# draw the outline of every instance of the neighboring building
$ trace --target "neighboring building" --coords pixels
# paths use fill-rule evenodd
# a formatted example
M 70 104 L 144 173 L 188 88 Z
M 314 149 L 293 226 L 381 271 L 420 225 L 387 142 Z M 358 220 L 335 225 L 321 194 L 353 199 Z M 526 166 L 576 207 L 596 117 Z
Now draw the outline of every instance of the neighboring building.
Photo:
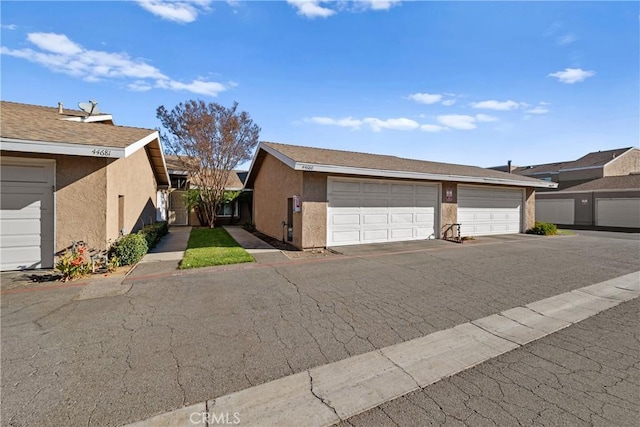
M 476 167 L 406 159 L 395 157 L 262 142 L 258 145 L 245 185 L 254 190 L 253 217 L 257 230 L 273 237 L 287 239 L 295 246 L 302 249 L 320 247 L 380 242 L 440 238 L 453 224 L 460 223 L 462 236 L 472 236 L 523 232 L 534 225 L 535 188 L 554 188 L 557 184 L 517 175 Z
M 171 155 L 165 155 L 167 167 L 171 182 L 172 189 L 169 195 L 168 212 L 169 225 L 192 225 L 197 226 L 202 225 L 194 212 L 188 212 L 184 202 L 184 195 L 190 184 L 189 177 L 189 173 L 185 170 L 184 163 L 179 156 Z M 242 191 L 239 197 L 232 202 L 222 204 L 219 208 L 217 214 L 216 224 L 221 225 L 236 224 L 251 221 L 251 212 L 252 190 L 244 190 L 244 181 L 247 175 L 247 171 L 237 171 L 235 170 L 230 173 L 226 188 L 227 191 Z
M 590 228 L 622 228 L 640 231 L 640 174 L 633 174 L 624 176 L 608 176 L 566 189 L 562 191 L 542 193 L 538 194 L 536 200 L 536 220 L 543 221 L 575 228 L 585 227 Z
M 2 270 L 53 267 L 55 253 L 65 249 L 74 241 L 83 240 L 91 247 L 102 249 L 121 235 L 135 231 L 165 215 L 162 208 L 163 195 L 170 183 L 158 134 L 155 130 L 113 125 L 112 115 L 104 114 L 89 116 L 82 111 L 54 108 L 1 101 L 0 108 L 1 169 L 0 174 L 1 195 L 0 210 L 0 253 Z
M 511 167 L 511 173 L 558 183 L 558 192 L 603 177 L 628 175 L 632 173 L 640 173 L 640 150 L 634 147 L 627 147 L 618 149 L 594 152 L 589 153 L 577 160 L 519 167 Z M 509 166 L 498 166 L 489 169 L 495 170 L 508 171 Z M 550 189 L 546 191 L 554 191 Z

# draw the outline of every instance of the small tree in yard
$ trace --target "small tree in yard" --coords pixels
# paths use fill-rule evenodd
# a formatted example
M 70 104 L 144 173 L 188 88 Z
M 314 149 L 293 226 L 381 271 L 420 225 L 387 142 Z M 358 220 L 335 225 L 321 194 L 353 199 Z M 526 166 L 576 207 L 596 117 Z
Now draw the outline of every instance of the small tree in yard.
M 168 133 L 161 133 L 161 140 L 169 150 L 180 157 L 185 170 L 189 173 L 192 187 L 200 193 L 202 219 L 213 229 L 218 208 L 225 199 L 225 189 L 230 173 L 239 163 L 249 160 L 252 152 L 259 140 L 260 127 L 255 124 L 247 112 L 237 112 L 238 103 L 234 102 L 233 106 L 228 108 L 212 102 L 207 104 L 203 101 L 190 100 L 179 104 L 169 111 L 163 106 L 158 107 L 156 115 Z

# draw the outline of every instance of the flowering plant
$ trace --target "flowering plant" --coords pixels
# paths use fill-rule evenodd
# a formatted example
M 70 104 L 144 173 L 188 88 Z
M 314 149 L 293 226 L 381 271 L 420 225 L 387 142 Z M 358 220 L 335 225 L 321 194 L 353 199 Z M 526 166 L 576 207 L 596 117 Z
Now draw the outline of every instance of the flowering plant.
M 74 280 L 87 274 L 91 271 L 91 267 L 89 259 L 86 255 L 87 247 L 82 243 L 77 243 L 75 241 L 71 248 L 66 250 L 64 254 L 60 256 L 55 268 L 60 271 L 63 276 L 61 280 L 64 281 Z

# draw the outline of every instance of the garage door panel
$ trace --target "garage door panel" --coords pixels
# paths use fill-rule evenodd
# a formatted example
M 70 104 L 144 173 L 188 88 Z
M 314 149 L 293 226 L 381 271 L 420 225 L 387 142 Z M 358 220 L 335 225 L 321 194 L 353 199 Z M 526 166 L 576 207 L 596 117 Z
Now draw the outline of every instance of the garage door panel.
M 20 159 L 2 158 L 0 194 L 0 257 L 2 261 L 0 266 L 2 270 L 49 267 L 53 267 L 54 235 L 54 203 L 53 194 L 54 172 L 54 163 Z
M 389 186 L 387 184 L 369 183 L 364 183 L 362 186 L 364 194 L 365 193 L 370 193 L 387 194 L 389 190 Z
M 360 182 L 339 181 L 335 181 L 330 184 L 330 191 L 335 194 L 344 193 L 360 193 Z
M 522 190 L 504 189 L 488 189 L 479 187 L 459 186 L 458 191 L 458 221 L 461 225 L 461 236 L 479 236 L 483 235 L 519 233 L 521 229 L 521 214 L 523 199 Z
M 596 226 L 602 226 L 619 227 L 640 228 L 640 198 L 629 198 L 627 199 L 596 199 Z
M 338 214 L 332 216 L 332 223 L 336 225 L 360 225 L 360 214 L 358 213 L 356 214 Z
M 394 224 L 413 224 L 414 220 L 414 216 L 413 213 L 392 213 L 391 216 L 391 223 Z
M 388 224 L 389 220 L 389 216 L 386 214 L 366 214 L 362 215 L 364 225 L 371 225 Z
M 389 229 L 375 229 L 373 230 L 362 230 L 363 239 L 362 240 L 366 242 L 381 241 L 385 241 L 389 239 Z
M 557 224 L 573 225 L 575 217 L 575 203 L 574 199 L 540 199 L 536 198 L 535 205 L 535 211 L 536 221 L 547 222 Z
M 391 187 L 391 194 L 395 195 L 399 195 L 414 194 L 414 190 L 415 186 L 414 185 L 394 184 Z
M 343 179 L 330 177 L 328 187 L 328 223 L 327 242 L 329 246 L 390 241 L 409 240 L 432 237 L 434 233 L 435 214 L 438 203 L 438 187 L 434 185 L 422 185 L 415 183 L 396 182 L 363 178 L 359 180 L 359 192 L 349 195 L 350 203 L 345 201 L 345 192 L 335 192 L 334 188 L 355 188 L 355 186 L 335 185 Z M 355 215 L 357 211 L 361 222 L 356 222 L 336 224 L 334 217 L 346 214 Z

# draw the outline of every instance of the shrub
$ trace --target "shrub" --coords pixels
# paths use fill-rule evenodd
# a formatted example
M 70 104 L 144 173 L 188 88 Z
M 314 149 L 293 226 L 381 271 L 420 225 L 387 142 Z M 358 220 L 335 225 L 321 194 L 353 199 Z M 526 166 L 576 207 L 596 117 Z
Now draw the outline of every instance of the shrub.
M 147 243 L 148 250 L 149 250 L 156 246 L 159 241 L 168 233 L 168 226 L 167 222 L 157 222 L 143 227 L 138 233 L 144 236 Z
M 145 255 L 148 250 L 147 240 L 144 235 L 135 233 L 137 234 L 129 234 L 122 237 L 113 243 L 109 250 L 109 258 L 116 257 L 118 261 L 119 265 L 129 265 L 134 264 L 140 260 Z
M 553 235 L 557 234 L 557 227 L 555 224 L 543 222 L 535 222 L 534 227 L 526 231 L 528 234 L 547 235 Z
M 67 249 L 60 257 L 56 265 L 56 269 L 61 272 L 63 277 L 60 279 L 63 281 L 75 280 L 86 275 L 91 271 L 91 267 L 89 257 L 86 253 L 87 249 L 84 244 L 80 244 L 76 245 L 75 242 L 71 249 Z

